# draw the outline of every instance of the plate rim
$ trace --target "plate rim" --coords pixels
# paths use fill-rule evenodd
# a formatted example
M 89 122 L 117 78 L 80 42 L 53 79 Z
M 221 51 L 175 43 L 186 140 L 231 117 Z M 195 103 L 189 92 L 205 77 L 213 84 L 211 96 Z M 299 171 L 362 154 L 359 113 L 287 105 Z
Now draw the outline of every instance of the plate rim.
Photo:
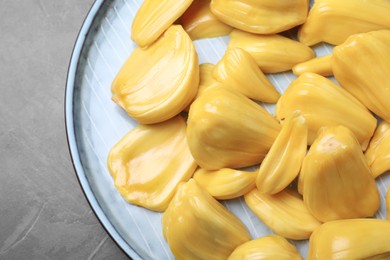
M 103 210 L 96 198 L 90 186 L 83 168 L 77 144 L 74 125 L 74 105 L 73 103 L 76 74 L 78 70 L 81 54 L 92 25 L 97 15 L 104 3 L 104 0 L 95 0 L 84 19 L 83 23 L 79 30 L 72 52 L 68 67 L 65 87 L 64 108 L 65 128 L 67 144 L 70 157 L 74 170 L 76 176 L 85 197 L 90 207 L 103 228 L 105 229 L 107 233 L 122 251 L 129 257 L 140 258 L 133 248 L 127 243 L 115 228 Z

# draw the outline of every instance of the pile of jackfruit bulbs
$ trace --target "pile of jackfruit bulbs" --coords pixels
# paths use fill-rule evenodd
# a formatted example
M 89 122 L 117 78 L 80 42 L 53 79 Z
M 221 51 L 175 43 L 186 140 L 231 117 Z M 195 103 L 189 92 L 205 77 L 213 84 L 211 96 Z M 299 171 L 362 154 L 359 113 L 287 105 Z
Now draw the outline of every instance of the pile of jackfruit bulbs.
M 140 123 L 114 146 L 108 155 L 108 168 L 119 191 L 128 202 L 155 211 L 163 212 L 162 233 L 176 259 L 302 259 L 297 250 L 288 240 L 309 240 L 308 259 L 390 259 L 390 221 L 373 218 L 381 204 L 376 178 L 390 169 L 390 2 L 386 0 L 316 0 L 309 11 L 309 0 L 170 0 L 164 1 L 144 0 L 132 24 L 132 38 L 138 45 L 118 73 L 111 86 L 112 100 Z M 218 201 L 242 197 L 257 217 L 276 234 L 252 239 L 246 226 Z M 218 64 L 199 64 L 193 39 L 230 35 L 228 48 Z M 291 71 L 298 76 L 282 94 L 278 92 L 265 74 Z M 322 42 L 335 45 L 332 54 L 318 58 L 311 47 Z M 298 27 L 298 41 L 277 34 Z M 266 111 L 258 102 L 276 104 L 275 116 Z M 244 167 L 259 165 L 254 172 Z M 390 195 L 388 191 L 386 207 L 389 211 Z M 326 76 L 334 76 L 340 86 Z

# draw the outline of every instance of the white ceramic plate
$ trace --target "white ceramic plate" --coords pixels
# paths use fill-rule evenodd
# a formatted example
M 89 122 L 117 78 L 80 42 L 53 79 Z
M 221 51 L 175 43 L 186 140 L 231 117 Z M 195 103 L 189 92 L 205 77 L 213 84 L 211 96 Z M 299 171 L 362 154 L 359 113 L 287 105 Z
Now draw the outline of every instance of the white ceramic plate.
M 76 43 L 69 69 L 66 93 L 66 123 L 69 145 L 76 172 L 83 190 L 92 207 L 102 224 L 117 243 L 128 255 L 135 259 L 170 259 L 174 258 L 162 236 L 161 223 L 161 213 L 156 213 L 127 203 L 116 190 L 106 166 L 106 158 L 111 147 L 123 136 L 137 124 L 134 120 L 111 101 L 110 85 L 117 72 L 136 45 L 130 39 L 130 31 L 132 20 L 142 1 L 138 0 L 115 0 L 109 1 L 97 0 L 94 4 L 83 25 Z M 222 203 L 245 223 L 254 239 L 272 232 L 249 210 L 242 198 L 231 201 Z M 215 63 L 222 57 L 227 45 L 228 37 L 221 37 L 196 41 L 195 45 L 198 52 L 200 63 L 207 62 Z M 295 76 L 290 73 L 282 73 L 269 76 L 271 80 L 279 91 L 283 92 Z M 390 175 L 378 179 L 378 183 L 382 196 L 382 206 L 386 189 L 390 182 Z M 307 241 L 291 242 L 296 245 L 303 256 L 307 256 Z M 318 56 L 324 55 L 331 52 L 331 46 L 321 45 L 315 48 Z M 383 205 L 378 214 L 379 218 L 385 218 L 385 209 Z M 274 105 L 269 105 L 265 107 L 273 114 Z

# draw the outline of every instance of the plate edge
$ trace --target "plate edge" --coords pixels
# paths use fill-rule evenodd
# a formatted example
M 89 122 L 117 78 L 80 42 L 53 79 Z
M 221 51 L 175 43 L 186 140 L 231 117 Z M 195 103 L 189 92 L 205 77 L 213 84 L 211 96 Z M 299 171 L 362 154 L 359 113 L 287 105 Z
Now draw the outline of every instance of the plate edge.
M 81 53 L 91 26 L 104 2 L 104 0 L 95 0 L 87 14 L 78 33 L 72 52 L 68 67 L 65 89 L 64 106 L 65 130 L 67 143 L 71 161 L 78 181 L 85 197 L 95 215 L 103 227 L 112 239 L 123 252 L 128 256 L 134 258 L 141 259 L 131 246 L 125 241 L 112 224 L 103 211 L 92 190 L 89 184 L 83 169 L 76 143 L 75 134 L 73 112 L 73 100 L 74 88 L 76 77 L 76 73 Z

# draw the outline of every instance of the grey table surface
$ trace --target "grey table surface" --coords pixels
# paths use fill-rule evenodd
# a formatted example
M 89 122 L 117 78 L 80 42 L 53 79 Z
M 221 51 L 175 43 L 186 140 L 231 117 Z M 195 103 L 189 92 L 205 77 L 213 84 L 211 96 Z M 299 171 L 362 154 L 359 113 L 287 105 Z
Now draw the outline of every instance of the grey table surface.
M 96 218 L 84 196 L 76 176 L 71 162 L 67 144 L 64 121 L 64 98 L 67 70 L 76 36 L 94 0 L 0 0 L 0 223 L 0 259 L 127 259 L 127 257 L 112 240 Z

